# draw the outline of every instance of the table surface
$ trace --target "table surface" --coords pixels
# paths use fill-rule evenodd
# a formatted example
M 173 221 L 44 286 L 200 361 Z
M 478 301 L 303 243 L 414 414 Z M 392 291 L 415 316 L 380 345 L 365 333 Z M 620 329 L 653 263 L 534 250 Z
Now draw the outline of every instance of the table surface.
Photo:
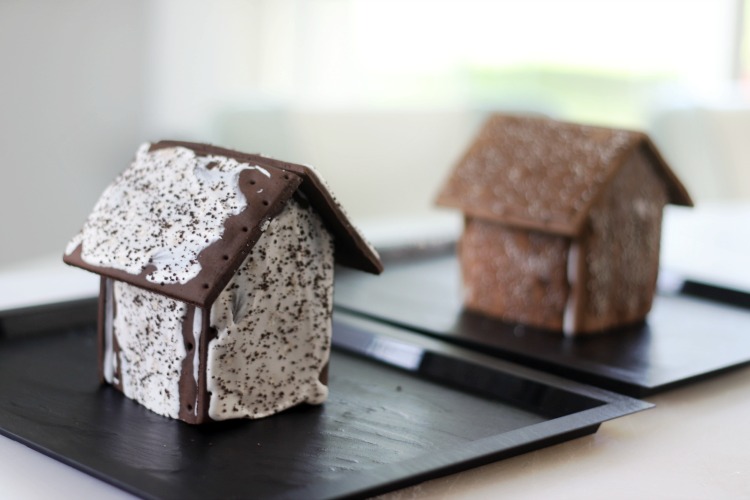
M 604 423 L 595 434 L 397 491 L 383 497 L 391 499 L 444 498 L 606 498 L 750 498 L 750 366 L 647 398 L 658 406 L 651 410 Z M 750 268 L 747 264 L 750 204 L 698 209 L 694 216 L 679 212 L 665 221 L 665 241 L 663 259 L 666 265 L 683 273 L 750 291 Z M 126 493 L 0 435 L 0 498 L 110 499 L 131 498 Z M 51 300 L 22 294 L 15 285 L 47 279 L 52 275 L 73 279 L 65 270 L 55 271 L 56 265 L 35 262 L 24 268 L 0 270 L 0 309 L 22 306 L 28 301 Z M 97 283 L 83 280 L 72 287 L 75 296 L 85 295 Z M 690 246 L 691 234 L 702 243 Z M 39 273 L 46 265 L 50 272 Z M 709 246 L 707 238 L 715 242 Z

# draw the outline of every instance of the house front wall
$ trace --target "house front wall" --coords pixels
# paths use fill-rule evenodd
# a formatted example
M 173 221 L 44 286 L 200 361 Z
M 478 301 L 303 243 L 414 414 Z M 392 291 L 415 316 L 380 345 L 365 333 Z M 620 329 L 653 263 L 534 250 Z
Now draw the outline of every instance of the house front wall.
M 667 201 L 667 192 L 661 179 L 655 174 L 643 152 L 636 150 L 630 157 L 590 212 L 589 226 L 583 244 L 585 256 L 582 280 L 587 285 L 581 288 L 583 305 L 578 323 L 580 331 L 596 331 L 643 320 L 651 308 L 658 270 L 661 226 L 663 208 Z
M 464 290 L 464 304 L 468 309 L 497 317 L 506 321 L 532 325 L 548 329 L 561 330 L 568 302 L 569 290 L 567 274 L 570 239 L 539 232 L 515 229 L 477 218 L 467 218 L 459 246 L 459 250 Z

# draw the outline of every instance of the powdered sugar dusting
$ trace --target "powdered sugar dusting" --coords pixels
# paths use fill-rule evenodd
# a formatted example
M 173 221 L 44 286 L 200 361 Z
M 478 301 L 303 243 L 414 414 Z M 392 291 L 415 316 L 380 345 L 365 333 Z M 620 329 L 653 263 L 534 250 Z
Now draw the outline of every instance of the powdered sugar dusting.
M 492 220 L 513 221 L 514 225 L 523 226 L 523 221 L 546 225 L 568 235 L 577 231 L 574 225 L 579 217 L 592 202 L 618 166 L 616 159 L 626 152 L 642 136 L 628 131 L 599 128 L 535 118 L 509 117 L 497 115 L 489 120 L 472 146 L 446 183 L 439 197 L 440 203 L 460 207 L 467 213 Z

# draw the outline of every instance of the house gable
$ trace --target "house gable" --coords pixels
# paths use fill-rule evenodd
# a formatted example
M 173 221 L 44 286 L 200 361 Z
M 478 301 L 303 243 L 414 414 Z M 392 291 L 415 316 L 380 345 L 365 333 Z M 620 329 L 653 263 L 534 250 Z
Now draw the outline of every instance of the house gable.
M 662 211 L 668 200 L 668 194 L 661 188 L 656 172 L 649 167 L 648 160 L 640 150 L 628 159 L 628 165 L 621 169 L 591 211 L 585 240 L 581 243 L 586 251 L 586 258 L 581 264 L 580 282 L 587 284 L 574 291 L 580 295 L 582 308 L 579 312 L 576 331 L 598 331 L 617 325 L 627 325 L 643 319 L 651 308 L 654 290 L 658 273 Z
M 333 246 L 332 237 L 315 210 L 299 201 L 292 199 L 277 218 L 273 220 L 250 254 L 211 308 L 210 313 L 211 340 L 208 344 L 205 366 L 209 417 L 214 420 L 245 417 L 260 418 L 301 403 L 320 404 L 326 399 L 327 387 L 320 377 L 327 363 L 330 344 L 334 278 Z
M 689 195 L 648 138 L 643 133 L 559 122 L 547 118 L 492 115 L 482 129 L 477 138 L 452 172 L 437 198 L 437 204 L 461 209 L 467 216 L 480 218 L 519 228 L 531 229 L 571 237 L 579 236 L 591 208 L 634 150 L 642 150 L 652 168 L 663 182 L 672 204 L 692 205 Z

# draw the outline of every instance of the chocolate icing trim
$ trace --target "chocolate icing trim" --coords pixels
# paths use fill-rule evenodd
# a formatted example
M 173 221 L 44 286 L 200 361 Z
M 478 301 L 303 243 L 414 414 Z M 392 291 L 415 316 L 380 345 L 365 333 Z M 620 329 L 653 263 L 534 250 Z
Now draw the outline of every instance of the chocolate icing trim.
M 198 398 L 198 421 L 195 423 L 202 423 L 214 421 L 209 417 L 209 411 L 210 397 L 207 388 L 207 377 L 208 347 L 210 342 L 217 337 L 218 334 L 215 328 L 210 327 L 210 310 L 205 310 L 203 316 L 203 323 L 199 349 L 199 356 L 201 369 L 199 370 L 198 391 L 197 400 Z

